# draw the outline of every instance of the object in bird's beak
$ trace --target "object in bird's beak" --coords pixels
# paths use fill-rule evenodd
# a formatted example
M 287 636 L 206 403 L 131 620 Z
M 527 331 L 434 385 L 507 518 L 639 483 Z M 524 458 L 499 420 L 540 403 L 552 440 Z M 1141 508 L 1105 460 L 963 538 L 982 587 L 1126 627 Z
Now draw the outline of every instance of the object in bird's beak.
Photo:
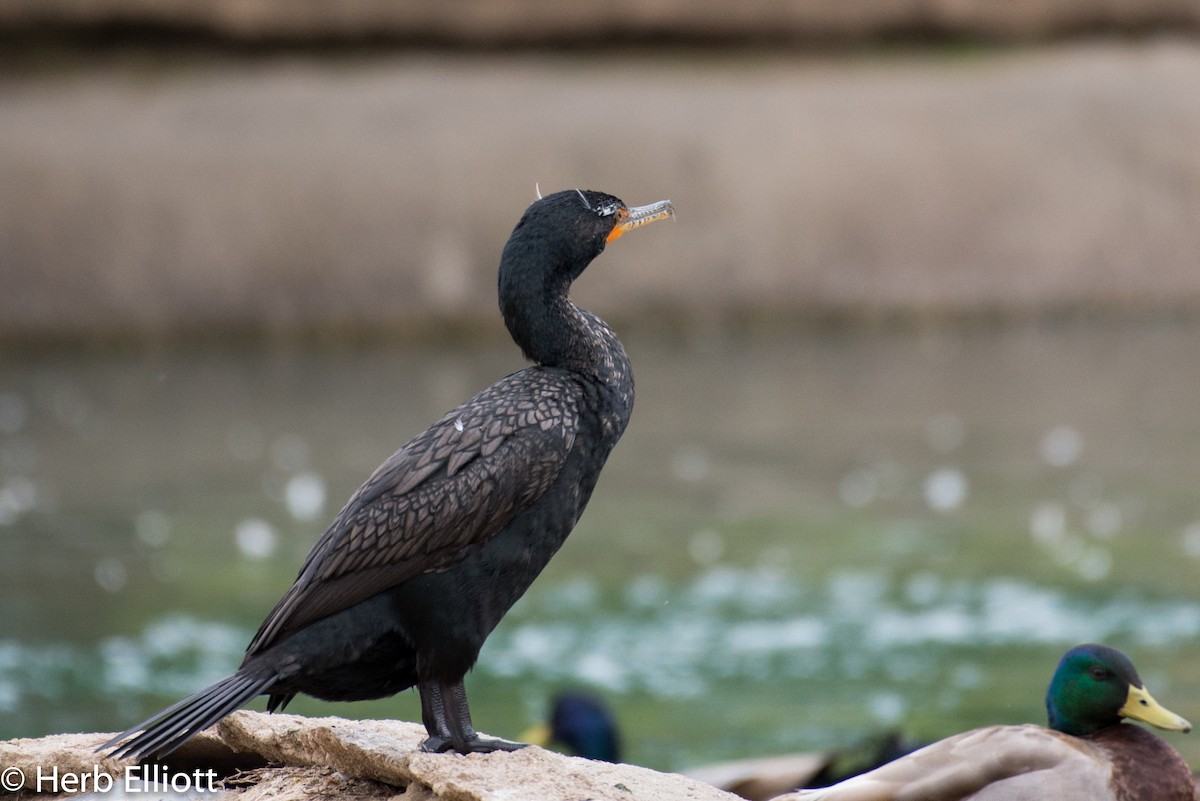
M 607 242 L 611 242 L 631 230 L 657 221 L 674 217 L 674 209 L 670 200 L 663 200 L 648 205 L 635 207 L 619 212 L 621 219 L 607 237 Z

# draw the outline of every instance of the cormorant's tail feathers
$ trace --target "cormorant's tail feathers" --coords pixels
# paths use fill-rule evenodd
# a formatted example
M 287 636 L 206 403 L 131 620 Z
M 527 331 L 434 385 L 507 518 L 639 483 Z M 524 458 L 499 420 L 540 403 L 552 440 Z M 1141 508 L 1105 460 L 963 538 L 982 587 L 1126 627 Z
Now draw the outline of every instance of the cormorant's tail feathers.
M 195 734 L 207 728 L 267 690 L 276 680 L 275 675 L 255 676 L 239 672 L 162 710 L 146 720 L 117 735 L 96 750 L 103 751 L 112 748 L 136 733 L 135 737 L 111 751 L 108 756 L 119 759 L 132 757 L 141 760 L 166 756 L 178 748 Z

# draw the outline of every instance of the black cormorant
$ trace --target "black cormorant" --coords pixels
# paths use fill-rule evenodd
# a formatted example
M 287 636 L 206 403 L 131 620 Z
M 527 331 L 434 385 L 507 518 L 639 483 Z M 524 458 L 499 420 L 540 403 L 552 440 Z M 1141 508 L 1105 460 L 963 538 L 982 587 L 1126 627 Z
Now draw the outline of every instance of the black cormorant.
M 392 455 L 357 490 L 308 555 L 297 578 L 255 634 L 236 673 L 162 711 L 105 743 L 117 757 L 160 758 L 257 695 L 269 694 L 268 710 L 282 709 L 299 692 L 325 700 L 359 700 L 386 697 L 415 685 L 420 692 L 426 751 L 484 752 L 519 748 L 521 744 L 480 737 L 472 726 L 463 680 L 489 634 L 553 556 L 578 521 L 605 462 L 626 427 L 633 404 L 633 381 L 628 357 L 614 332 L 600 318 L 575 306 L 567 296 L 572 283 L 607 244 L 632 229 L 674 215 L 669 200 L 631 209 L 614 195 L 570 189 L 537 199 L 520 218 L 502 252 L 498 281 L 500 310 L 512 338 L 534 365 L 505 377 L 447 414 Z

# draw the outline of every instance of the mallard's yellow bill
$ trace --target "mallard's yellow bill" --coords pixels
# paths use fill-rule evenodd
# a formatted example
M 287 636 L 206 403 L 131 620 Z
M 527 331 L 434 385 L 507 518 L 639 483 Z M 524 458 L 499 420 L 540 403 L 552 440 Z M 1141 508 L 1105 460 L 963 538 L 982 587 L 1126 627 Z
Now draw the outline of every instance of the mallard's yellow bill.
M 549 746 L 551 733 L 549 726 L 545 724 L 541 724 L 532 727 L 522 732 L 517 741 L 545 747 Z
M 1192 726 L 1187 720 L 1163 707 L 1143 688 L 1130 686 L 1126 702 L 1119 711 L 1122 716 L 1141 721 L 1165 730 L 1187 732 L 1191 730 Z

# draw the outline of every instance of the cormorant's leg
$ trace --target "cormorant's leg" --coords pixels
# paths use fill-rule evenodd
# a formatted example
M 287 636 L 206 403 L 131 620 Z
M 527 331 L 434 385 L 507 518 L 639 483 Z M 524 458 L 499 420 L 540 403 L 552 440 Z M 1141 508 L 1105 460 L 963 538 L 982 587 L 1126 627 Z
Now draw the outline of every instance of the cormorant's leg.
M 437 682 L 429 681 L 420 681 L 418 685 L 418 691 L 421 699 L 422 721 L 429 736 L 421 745 L 422 750 L 435 753 L 444 751 L 451 747 L 451 734 L 446 722 L 441 687 Z
M 438 684 L 438 695 L 442 704 L 443 720 L 448 732 L 448 739 L 444 736 L 432 736 L 422 743 L 422 750 L 436 752 L 451 750 L 464 754 L 469 753 L 486 753 L 498 750 L 511 751 L 526 747 L 526 744 L 494 738 L 483 738 L 473 729 L 465 689 L 461 680 L 450 684 Z

